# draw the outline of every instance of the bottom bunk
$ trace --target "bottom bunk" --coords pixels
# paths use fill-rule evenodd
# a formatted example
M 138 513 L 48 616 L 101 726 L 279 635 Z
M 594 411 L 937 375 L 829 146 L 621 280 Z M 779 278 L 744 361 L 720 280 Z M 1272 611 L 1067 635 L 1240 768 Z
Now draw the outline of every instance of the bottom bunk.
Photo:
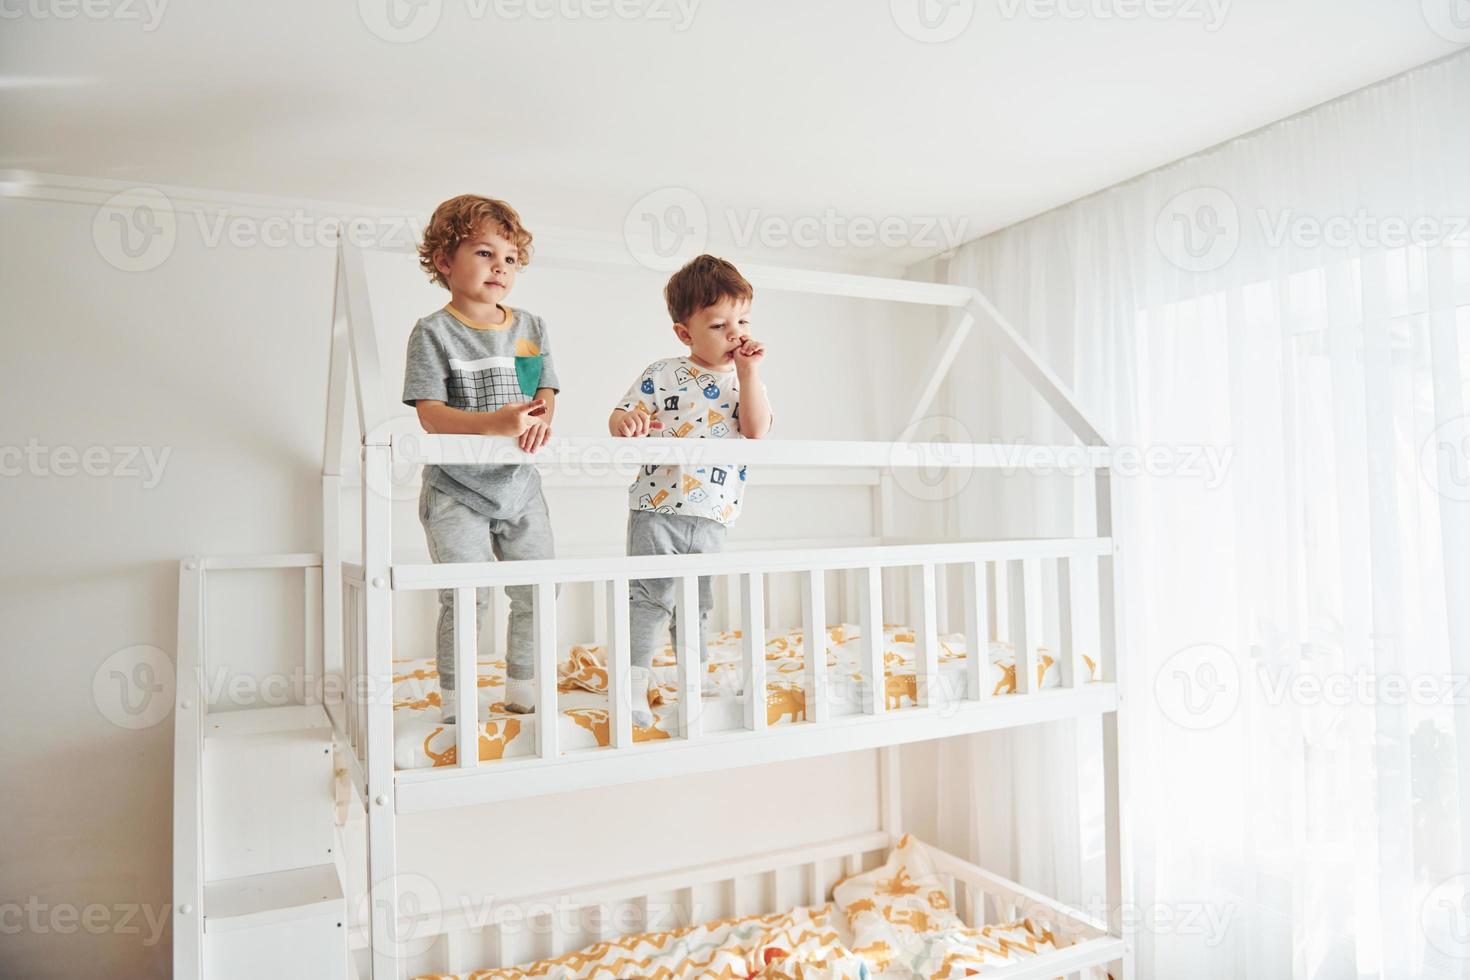
M 710 865 L 652 878 L 593 886 L 574 895 L 536 897 L 497 903 L 496 924 L 476 924 L 438 911 L 401 921 L 399 934 L 419 944 L 407 975 L 423 980 L 613 980 L 617 978 L 697 978 L 877 980 L 979 976 L 1014 979 L 1072 976 L 1102 979 L 1123 954 L 1123 940 L 1108 935 L 1105 925 L 905 834 L 888 853 L 889 835 L 879 832 L 805 849 Z M 784 905 L 781 882 L 793 871 L 804 877 L 806 905 Z M 835 861 L 846 871 L 828 884 L 823 869 Z

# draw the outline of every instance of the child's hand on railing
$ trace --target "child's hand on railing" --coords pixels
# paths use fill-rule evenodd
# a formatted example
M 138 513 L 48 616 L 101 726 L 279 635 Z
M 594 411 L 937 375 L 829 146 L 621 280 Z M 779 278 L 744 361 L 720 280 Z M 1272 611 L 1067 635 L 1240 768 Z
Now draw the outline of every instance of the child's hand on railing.
M 662 429 L 662 423 L 642 411 L 623 412 L 621 419 L 616 422 L 615 434 L 624 437 L 638 437 L 647 435 L 653 430 Z
M 524 452 L 534 454 L 548 441 L 552 433 L 550 421 L 544 418 L 535 418 L 526 430 L 519 435 L 519 446 Z
M 544 414 L 546 407 L 541 398 L 529 401 L 510 403 L 489 414 L 484 435 L 508 436 L 518 439 L 539 422 L 536 416 Z

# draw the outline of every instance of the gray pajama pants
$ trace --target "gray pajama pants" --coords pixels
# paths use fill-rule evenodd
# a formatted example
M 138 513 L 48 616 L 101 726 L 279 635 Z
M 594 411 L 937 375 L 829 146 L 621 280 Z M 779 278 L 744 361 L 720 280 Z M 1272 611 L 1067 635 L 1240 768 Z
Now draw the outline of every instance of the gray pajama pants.
M 701 517 L 633 510 L 629 512 L 627 551 L 628 556 L 720 553 L 723 549 L 727 528 L 717 521 Z M 631 664 L 637 667 L 648 667 L 656 650 L 666 637 L 673 636 L 676 651 L 678 647 L 676 604 L 677 579 L 638 579 L 630 582 L 630 626 Z M 699 577 L 698 592 L 699 618 L 699 645 L 701 662 L 707 659 L 705 636 L 708 614 L 714 600 L 711 578 Z
M 542 559 L 554 558 L 553 538 L 547 507 L 539 488 L 518 517 L 494 520 L 482 515 L 445 492 L 425 482 L 420 498 L 419 515 L 424 527 L 431 559 L 436 563 Z M 530 585 L 507 587 L 510 609 L 506 643 L 508 676 L 525 681 L 533 678 L 533 589 Z M 437 668 L 441 688 L 445 691 L 455 690 L 454 628 L 454 590 L 439 590 L 439 614 L 437 628 Z M 477 589 L 477 624 L 482 624 L 490 599 L 490 590 Z

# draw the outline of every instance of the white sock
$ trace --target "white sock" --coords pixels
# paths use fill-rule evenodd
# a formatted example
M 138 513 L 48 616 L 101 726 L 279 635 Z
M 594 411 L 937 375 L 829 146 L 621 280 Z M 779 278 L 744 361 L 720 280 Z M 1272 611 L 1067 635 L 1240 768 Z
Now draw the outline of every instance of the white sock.
M 649 698 L 652 673 L 649 668 L 633 666 L 630 670 L 631 721 L 634 727 L 649 728 L 653 723 L 653 713 Z
M 533 679 L 524 679 L 508 678 L 505 698 L 507 709 L 517 713 L 533 713 L 535 709 L 535 684 Z

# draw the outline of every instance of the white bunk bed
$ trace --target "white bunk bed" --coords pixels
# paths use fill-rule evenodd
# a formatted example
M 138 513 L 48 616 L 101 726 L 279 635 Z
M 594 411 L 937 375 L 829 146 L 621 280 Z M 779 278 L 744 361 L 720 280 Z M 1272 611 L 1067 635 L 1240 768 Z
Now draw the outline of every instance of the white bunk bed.
M 962 921 L 973 926 L 1030 917 L 1067 945 L 985 973 L 986 977 L 1131 976 L 1124 782 L 1119 755 L 1121 658 L 1115 609 L 1114 486 L 1107 443 L 1064 387 L 981 293 L 959 286 L 754 266 L 742 268 L 755 287 L 952 308 L 958 315 L 939 341 L 908 422 L 924 417 L 965 338 L 981 325 L 1078 437 L 1093 473 L 1095 525 L 1090 536 L 1061 539 L 931 543 L 895 542 L 881 534 L 861 546 L 746 550 L 723 554 L 444 565 L 394 562 L 389 495 L 371 488 L 389 486 L 395 463 L 526 462 L 512 439 L 408 433 L 390 421 L 362 251 L 343 242 L 338 249 L 322 492 L 322 554 L 187 559 L 181 564 L 174 814 L 175 978 L 281 975 L 281 948 L 294 944 L 297 975 L 390 978 L 514 965 L 634 930 L 609 923 L 609 908 L 672 893 L 690 914 L 704 894 L 722 911 L 782 911 L 793 874 L 812 905 L 825 900 L 836 877 L 873 866 L 901 836 L 900 744 L 1068 718 L 1101 717 L 1108 921 L 1101 921 L 936 848 L 929 848 Z M 554 896 L 517 893 L 513 882 L 486 883 L 498 907 L 599 909 L 589 929 L 569 930 L 560 919 L 532 943 L 500 927 L 401 903 L 397 844 L 399 815 L 853 751 L 878 750 L 879 824 L 856 836 L 628 880 L 589 883 Z M 460 678 L 488 670 L 478 654 L 474 589 L 534 586 L 537 705 L 531 750 L 518 758 L 482 758 L 482 726 L 457 725 L 451 765 L 395 767 L 393 598 L 424 590 L 457 589 L 456 658 Z M 304 670 L 338 680 L 322 704 L 233 712 L 208 711 L 205 612 L 211 579 L 242 569 L 302 570 L 305 599 Z M 742 699 L 736 712 L 706 712 L 698 651 L 677 651 L 677 702 L 667 739 L 637 741 L 622 689 L 629 665 L 627 583 L 645 577 L 677 577 L 679 615 L 693 620 L 699 575 L 723 576 L 720 612 L 738 627 Z M 682 440 L 557 438 L 536 458 L 599 458 L 625 465 L 717 458 L 736 466 L 862 469 L 872 476 L 876 512 L 884 514 L 894 469 L 914 466 L 1013 467 L 1016 446 L 771 440 L 689 444 Z M 826 656 L 802 655 L 805 719 L 774 725 L 766 714 L 770 581 L 798 581 L 801 636 L 839 645 L 828 619 L 852 624 L 858 698 L 837 710 Z M 556 611 L 583 602 L 607 658 L 606 746 L 567 750 L 558 718 L 558 660 L 566 651 Z M 360 561 L 347 559 L 341 538 L 344 434 L 350 374 L 362 443 Z M 898 605 L 912 628 L 912 706 L 894 707 L 879 692 L 888 682 L 883 620 Z M 350 851 L 366 849 L 366 921 L 352 922 Z M 999 669 L 987 654 L 1001 638 L 1014 649 L 1011 693 L 997 693 Z M 1076 459 L 1074 447 L 1028 447 L 1032 466 Z M 956 676 L 943 629 L 953 617 L 968 651 Z M 476 684 L 458 685 L 457 717 L 481 717 Z M 432 942 L 408 956 L 394 937 L 428 928 Z M 617 268 L 619 261 L 546 257 L 540 265 Z M 1054 657 L 1038 649 L 1044 618 L 1058 626 Z M 338 775 L 336 797 L 324 794 L 324 757 Z M 320 820 L 304 836 L 279 829 Z M 1056 683 L 1039 680 L 1053 666 Z

